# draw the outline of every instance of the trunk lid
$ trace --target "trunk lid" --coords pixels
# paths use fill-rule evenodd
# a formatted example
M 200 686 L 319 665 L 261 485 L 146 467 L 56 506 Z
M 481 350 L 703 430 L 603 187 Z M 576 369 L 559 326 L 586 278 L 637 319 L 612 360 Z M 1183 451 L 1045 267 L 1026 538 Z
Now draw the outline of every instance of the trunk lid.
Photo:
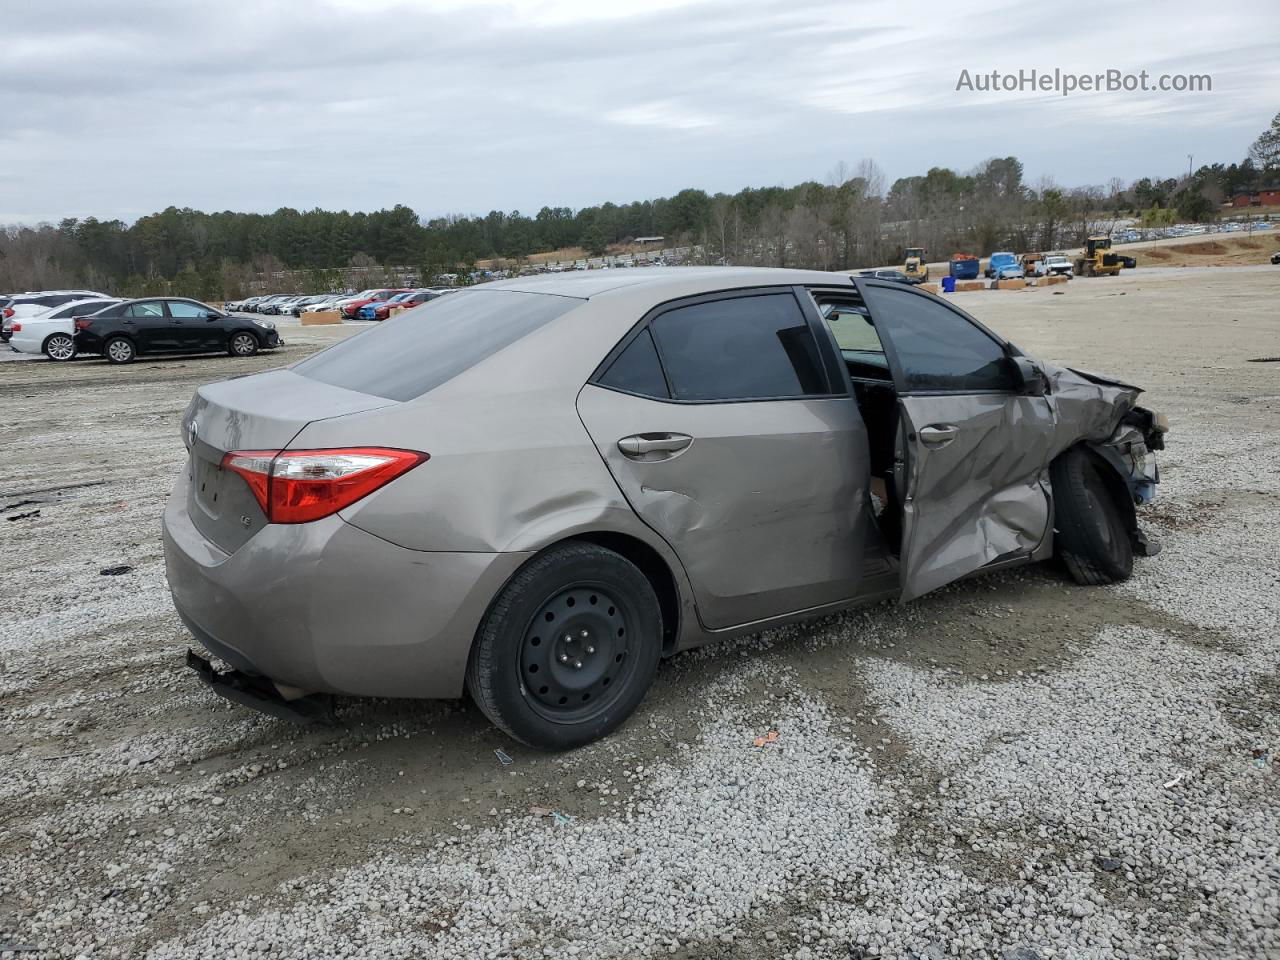
M 196 528 L 218 548 L 233 554 L 267 523 L 266 517 L 244 478 L 220 466 L 226 453 L 237 450 L 282 450 L 310 423 L 395 405 L 393 401 L 312 380 L 283 369 L 206 385 L 198 389 L 182 420 L 182 435 L 188 450 L 188 512 Z

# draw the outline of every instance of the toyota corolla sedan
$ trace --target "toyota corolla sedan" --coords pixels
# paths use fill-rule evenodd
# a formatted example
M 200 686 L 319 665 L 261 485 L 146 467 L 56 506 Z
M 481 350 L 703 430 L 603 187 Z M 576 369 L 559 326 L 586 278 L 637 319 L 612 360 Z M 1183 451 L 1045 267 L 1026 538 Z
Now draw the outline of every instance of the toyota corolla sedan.
M 946 301 L 901 284 L 820 272 L 729 268 L 655 268 L 513 279 L 441 297 L 286 368 L 200 387 L 181 421 L 189 457 L 164 511 L 164 550 L 173 601 L 193 636 L 229 670 L 192 651 L 187 660 L 218 693 L 275 714 L 305 719 L 323 716 L 327 694 L 420 698 L 471 697 L 495 724 L 524 743 L 553 750 L 583 744 L 611 732 L 638 706 L 663 656 L 710 641 L 888 598 L 909 600 L 966 576 L 1056 557 L 1079 582 L 1103 584 L 1128 577 L 1135 557 L 1155 551 L 1138 526 L 1136 507 L 1153 497 L 1166 422 L 1136 402 L 1141 389 L 1104 377 L 1038 362 Z

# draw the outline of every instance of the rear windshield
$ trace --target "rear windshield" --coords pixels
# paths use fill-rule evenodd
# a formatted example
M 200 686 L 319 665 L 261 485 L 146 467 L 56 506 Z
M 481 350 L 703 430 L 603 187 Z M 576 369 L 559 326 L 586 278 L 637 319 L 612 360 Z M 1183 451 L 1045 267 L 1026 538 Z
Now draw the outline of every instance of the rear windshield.
M 426 393 L 584 302 L 576 298 L 511 291 L 464 291 L 433 300 L 305 360 L 293 367 L 295 373 L 335 386 L 402 402 Z

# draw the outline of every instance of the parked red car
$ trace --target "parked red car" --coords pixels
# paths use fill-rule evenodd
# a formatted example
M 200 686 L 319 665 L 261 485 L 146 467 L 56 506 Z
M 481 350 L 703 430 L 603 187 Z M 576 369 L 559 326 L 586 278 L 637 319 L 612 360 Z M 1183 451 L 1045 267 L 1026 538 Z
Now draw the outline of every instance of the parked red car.
M 386 320 L 393 306 L 398 307 L 411 308 L 442 295 L 433 291 L 417 291 L 406 296 L 400 297 L 393 301 L 380 302 L 373 305 L 373 313 L 376 320 Z
M 384 301 L 397 294 L 409 292 L 412 288 L 388 288 L 374 291 L 365 297 L 346 301 L 340 308 L 342 316 L 347 319 L 355 318 L 360 308 L 373 301 Z

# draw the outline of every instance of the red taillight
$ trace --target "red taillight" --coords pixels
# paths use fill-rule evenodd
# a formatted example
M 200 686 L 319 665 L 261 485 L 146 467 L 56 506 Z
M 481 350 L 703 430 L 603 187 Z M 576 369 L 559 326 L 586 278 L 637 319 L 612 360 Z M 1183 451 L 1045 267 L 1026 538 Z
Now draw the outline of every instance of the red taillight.
M 22 331 L 22 326 L 20 322 L 14 322 L 10 327 L 10 332 L 15 333 Z
M 223 456 L 222 466 L 242 475 L 270 523 L 289 524 L 310 522 L 330 515 L 361 499 L 429 458 L 427 453 L 378 447 L 285 451 L 268 450 L 232 451 Z
M 75 330 L 84 330 L 89 328 L 92 322 L 90 319 L 74 319 Z
M 7 319 L 13 316 L 15 312 L 13 308 L 9 307 L 5 307 L 2 312 L 3 314 L 3 319 Z

